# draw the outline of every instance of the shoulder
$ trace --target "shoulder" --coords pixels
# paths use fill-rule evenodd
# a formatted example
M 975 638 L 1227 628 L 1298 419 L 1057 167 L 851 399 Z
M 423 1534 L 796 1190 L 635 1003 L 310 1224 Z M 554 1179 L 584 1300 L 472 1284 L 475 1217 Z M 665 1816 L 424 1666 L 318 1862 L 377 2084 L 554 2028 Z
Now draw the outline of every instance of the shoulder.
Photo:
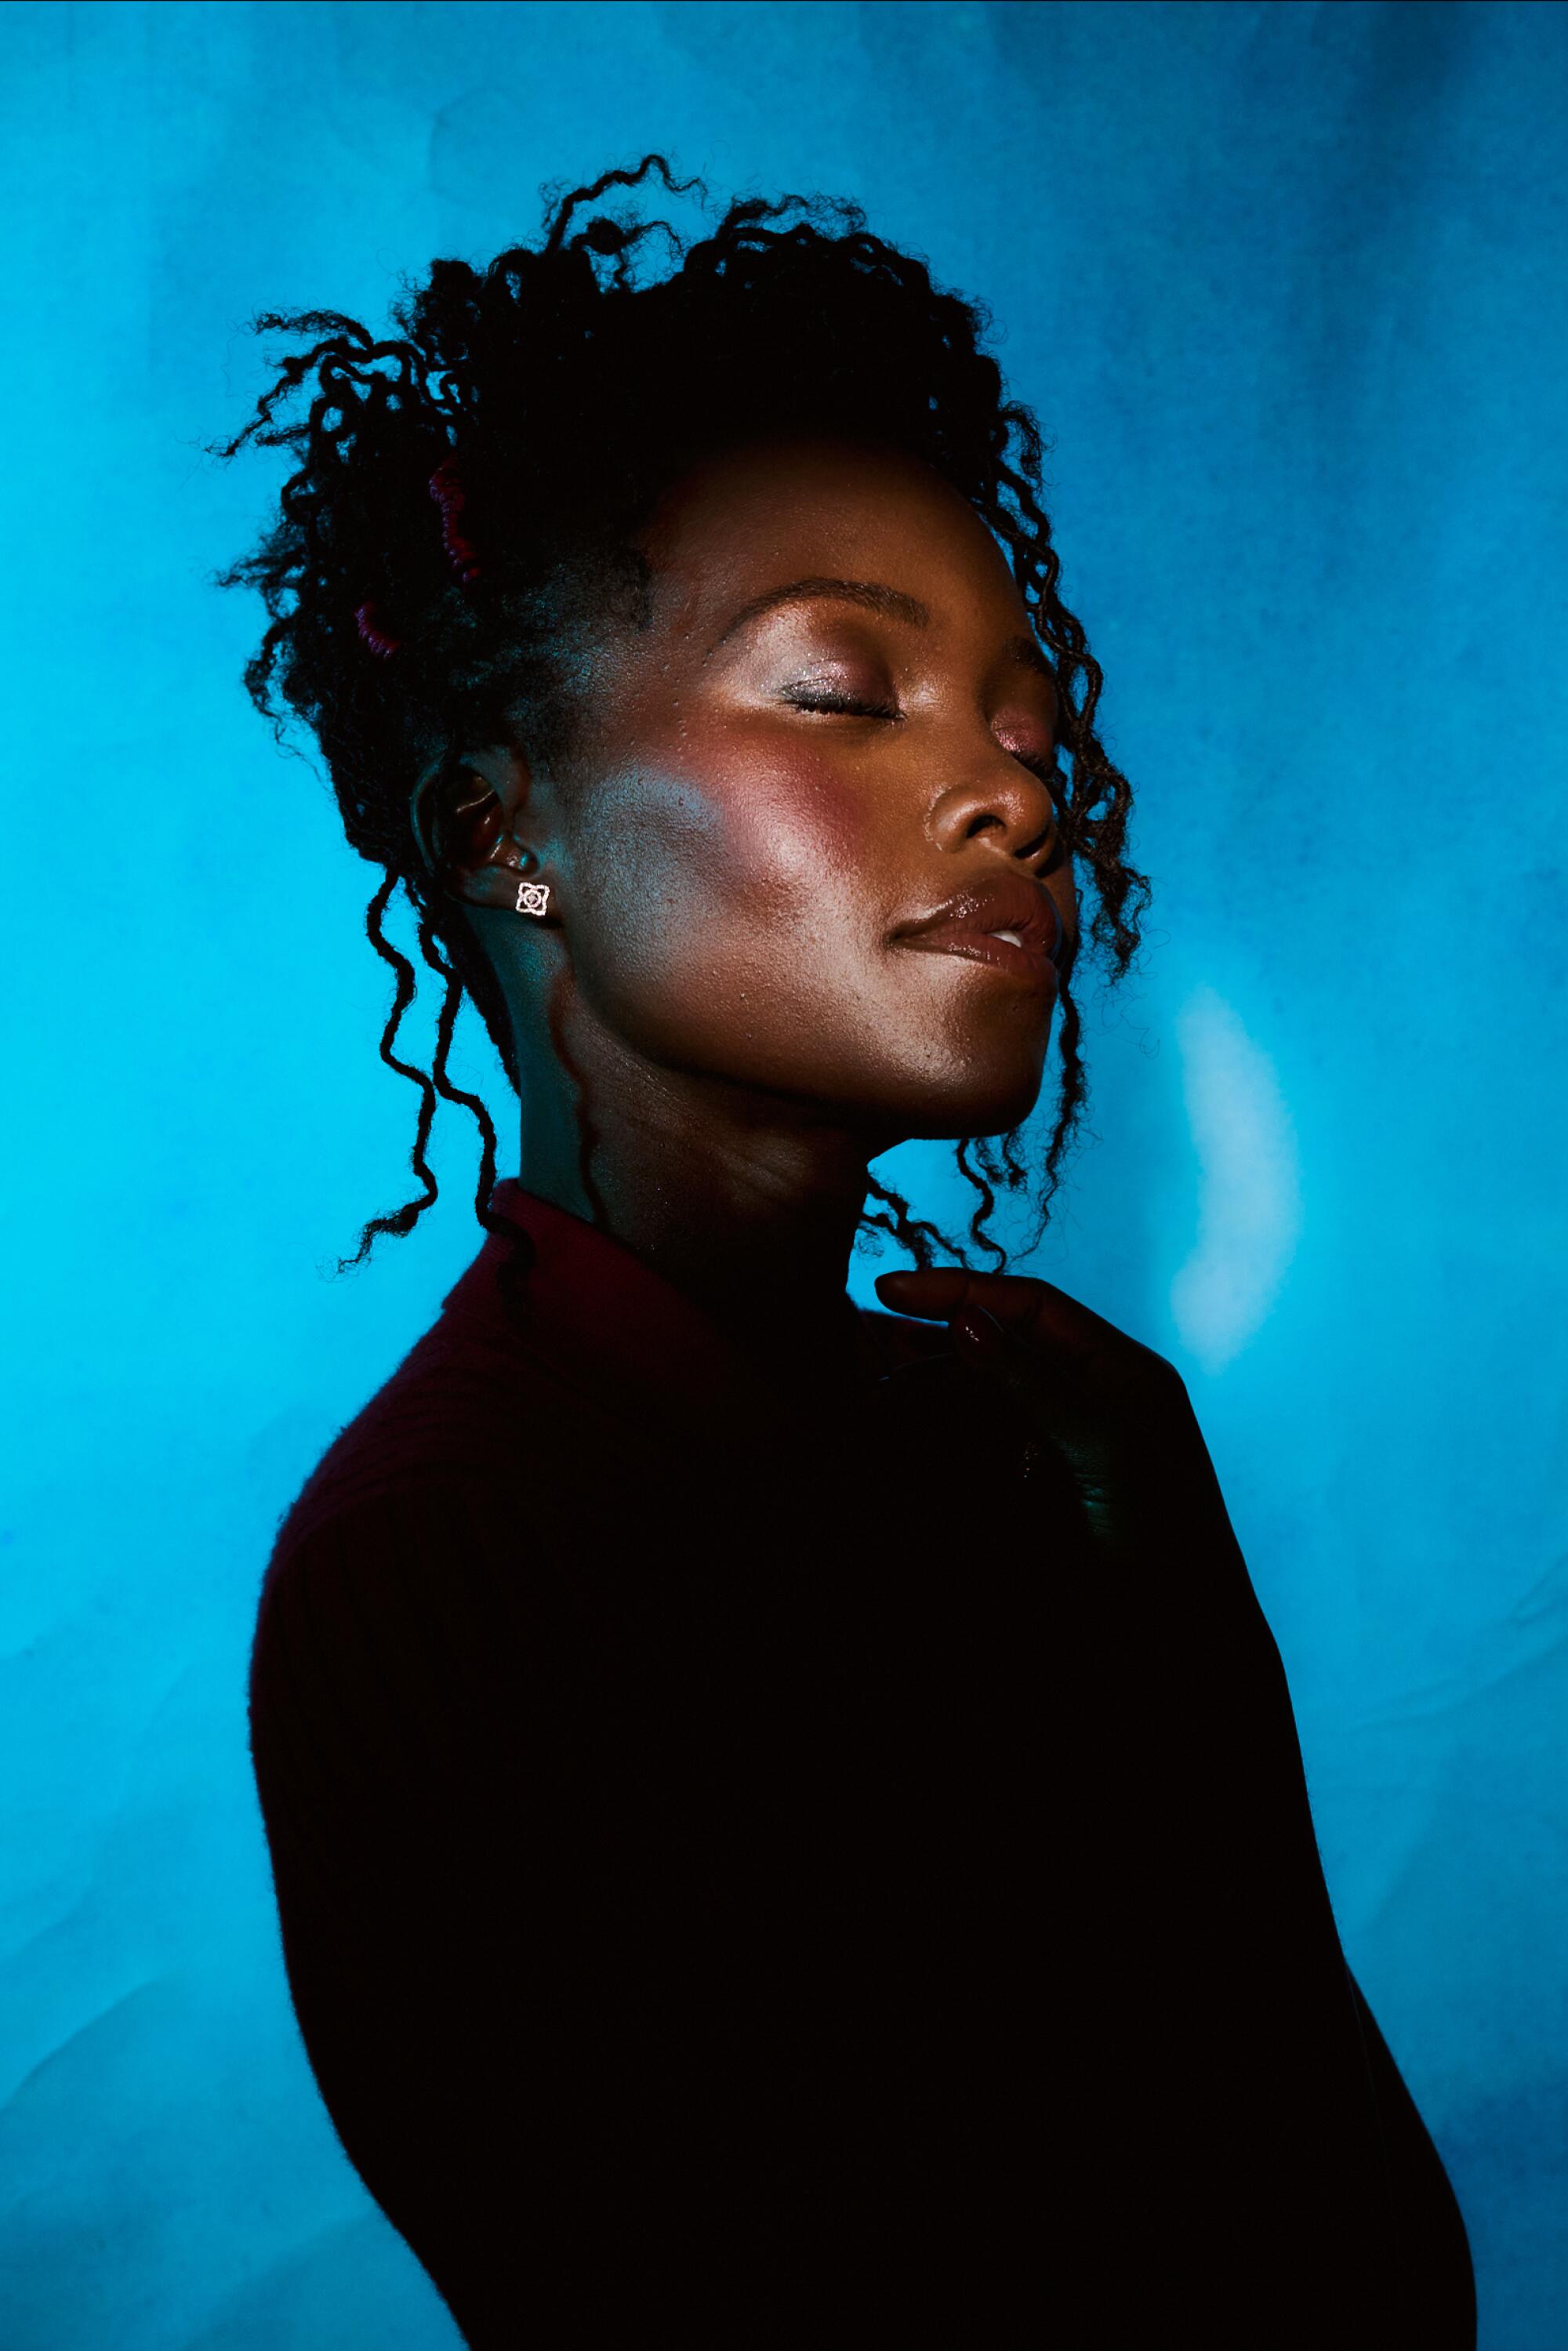
M 279 1525 L 277 1545 L 287 1551 L 307 1540 L 319 1527 L 350 1515 L 371 1517 L 392 1497 L 415 1497 L 434 1485 L 483 1479 L 486 1465 L 508 1433 L 524 1437 L 556 1403 L 559 1385 L 524 1347 L 501 1343 L 492 1332 L 444 1315 L 422 1335 L 387 1379 L 340 1430 L 313 1468 Z
M 512 1641 L 517 1582 L 551 1550 L 551 1457 L 558 1455 L 560 1423 L 583 1408 L 543 1362 L 493 1318 L 444 1311 L 326 1449 L 277 1527 L 258 1596 L 247 1678 L 252 1751 L 259 1771 L 330 1773 L 347 1787 L 364 1769 L 383 1771 L 421 1750 L 425 1725 L 476 1719 Z
M 252 1756 L 263 1779 L 305 1778 L 342 1790 L 415 1764 L 449 1722 L 477 1727 L 497 1662 L 509 1645 L 517 1562 L 507 1545 L 502 1494 L 490 1487 L 445 1475 L 363 1489 L 340 1499 L 337 1507 L 285 1520 L 264 1576 L 252 1639 L 247 1693 Z
M 328 1644 L 341 1652 L 350 1623 L 367 1613 L 410 1605 L 425 1586 L 441 1581 L 444 1562 L 465 1546 L 469 1498 L 483 1487 L 492 1388 L 468 1350 L 452 1347 L 440 1322 L 420 1339 L 388 1380 L 339 1431 L 279 1521 L 260 1591 L 256 1637 L 257 1657 L 266 1664 Z
M 329 1444 L 277 1524 L 261 1596 L 261 1619 L 315 1599 L 325 1611 L 371 1597 L 391 1604 L 401 1587 L 420 1593 L 444 1572 L 444 1563 L 485 1557 L 494 1547 L 497 1528 L 519 1522 L 519 1497 L 528 1497 L 528 1518 L 541 1531 L 564 1466 L 592 1446 L 600 1416 L 594 1397 L 552 1357 L 536 1332 L 514 1327 L 502 1309 L 483 1253 L 449 1295 L 440 1315 Z

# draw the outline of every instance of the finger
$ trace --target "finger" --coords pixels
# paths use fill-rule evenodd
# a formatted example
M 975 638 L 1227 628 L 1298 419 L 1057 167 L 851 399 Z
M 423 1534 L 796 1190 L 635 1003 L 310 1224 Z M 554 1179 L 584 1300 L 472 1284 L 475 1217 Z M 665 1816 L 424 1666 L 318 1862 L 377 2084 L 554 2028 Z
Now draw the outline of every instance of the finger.
M 1032 1367 L 1022 1347 L 986 1309 L 972 1301 L 960 1305 L 947 1324 L 956 1356 L 970 1370 L 1017 1393 L 1030 1384 L 1029 1375 Z
M 1024 1277 L 980 1277 L 961 1267 L 946 1267 L 923 1271 L 904 1270 L 881 1275 L 874 1285 L 885 1302 L 898 1311 L 923 1319 L 946 1319 L 972 1299 L 998 1316 L 998 1299 L 981 1300 L 976 1284 L 987 1280 L 992 1290 L 1017 1293 L 1019 1301 L 1008 1320 L 1016 1322 L 1026 1296 L 1040 1286 Z
M 1060 1400 L 1063 1381 L 1060 1364 L 1030 1343 L 1028 1335 L 1008 1331 L 986 1308 L 972 1301 L 957 1308 L 948 1324 L 955 1354 L 967 1369 L 1037 1408 L 1054 1407 Z
M 888 1273 L 877 1279 L 875 1286 L 884 1303 L 895 1311 L 922 1319 L 950 1320 L 964 1307 L 973 1305 L 985 1311 L 1006 1332 L 1080 1350 L 1098 1348 L 1116 1336 L 1113 1327 L 1053 1285 L 1028 1277 L 977 1273 L 956 1267 Z
M 1001 1359 L 1006 1352 L 1006 1333 L 995 1317 L 975 1302 L 967 1302 L 960 1305 L 949 1319 L 948 1328 L 960 1353 L 971 1359 L 988 1363 Z

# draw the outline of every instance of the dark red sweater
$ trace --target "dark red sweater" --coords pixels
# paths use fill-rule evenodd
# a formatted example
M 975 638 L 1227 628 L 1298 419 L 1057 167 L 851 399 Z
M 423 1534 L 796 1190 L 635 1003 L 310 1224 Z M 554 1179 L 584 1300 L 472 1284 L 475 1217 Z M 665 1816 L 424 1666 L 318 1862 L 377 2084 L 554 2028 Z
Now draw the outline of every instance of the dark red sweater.
M 695 1308 L 619 1245 L 508 1182 L 494 1201 L 534 1242 L 523 1328 L 506 1314 L 492 1238 L 396 1374 L 331 1447 L 284 1521 L 264 1585 L 251 1673 L 252 1745 L 295 2007 L 319 2085 L 350 2157 L 476 2346 L 1052 2344 L 1140 2347 L 1191 2327 L 1216 2347 L 1470 2351 L 1475 2314 L 1465 2233 L 1440 2164 L 1342 1955 L 1318 1861 L 1284 1674 L 1255 1604 L 1206 1601 L 1202 1557 L 1137 1594 L 1108 1589 L 1061 1491 L 1021 1472 L 1024 1435 L 985 1409 L 925 1327 L 863 1316 L 864 1397 L 829 1414 L 768 1384 Z

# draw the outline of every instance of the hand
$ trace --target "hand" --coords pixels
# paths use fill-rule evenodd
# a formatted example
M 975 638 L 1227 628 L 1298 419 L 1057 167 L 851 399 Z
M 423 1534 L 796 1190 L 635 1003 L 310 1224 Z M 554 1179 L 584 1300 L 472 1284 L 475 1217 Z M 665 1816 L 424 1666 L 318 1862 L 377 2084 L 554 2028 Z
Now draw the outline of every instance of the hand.
M 1153 1562 L 1199 1543 L 1210 1552 L 1218 1541 L 1239 1567 L 1241 1561 L 1210 1458 L 1182 1379 L 1174 1365 L 1047 1281 L 1028 1278 L 978 1274 L 950 1268 L 883 1274 L 875 1286 L 891 1311 L 917 1318 L 947 1321 L 957 1358 L 974 1377 L 1007 1395 L 1028 1425 L 1066 1467 L 1077 1489 L 1096 1550 L 1117 1560 Z

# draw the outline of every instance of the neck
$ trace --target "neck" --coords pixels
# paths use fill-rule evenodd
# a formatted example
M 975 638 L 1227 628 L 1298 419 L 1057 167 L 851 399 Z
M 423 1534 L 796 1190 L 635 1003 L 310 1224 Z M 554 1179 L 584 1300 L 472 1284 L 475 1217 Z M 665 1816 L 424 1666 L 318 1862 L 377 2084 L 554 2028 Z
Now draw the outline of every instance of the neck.
M 579 1101 L 559 1067 L 525 1074 L 519 1173 L 525 1187 L 610 1233 L 711 1316 L 742 1352 L 762 1355 L 778 1374 L 804 1376 L 814 1391 L 852 1380 L 860 1356 L 859 1325 L 846 1297 L 847 1266 L 867 1187 L 869 1157 L 887 1144 L 802 1106 L 620 1056 L 620 1067 L 596 1070 Z

